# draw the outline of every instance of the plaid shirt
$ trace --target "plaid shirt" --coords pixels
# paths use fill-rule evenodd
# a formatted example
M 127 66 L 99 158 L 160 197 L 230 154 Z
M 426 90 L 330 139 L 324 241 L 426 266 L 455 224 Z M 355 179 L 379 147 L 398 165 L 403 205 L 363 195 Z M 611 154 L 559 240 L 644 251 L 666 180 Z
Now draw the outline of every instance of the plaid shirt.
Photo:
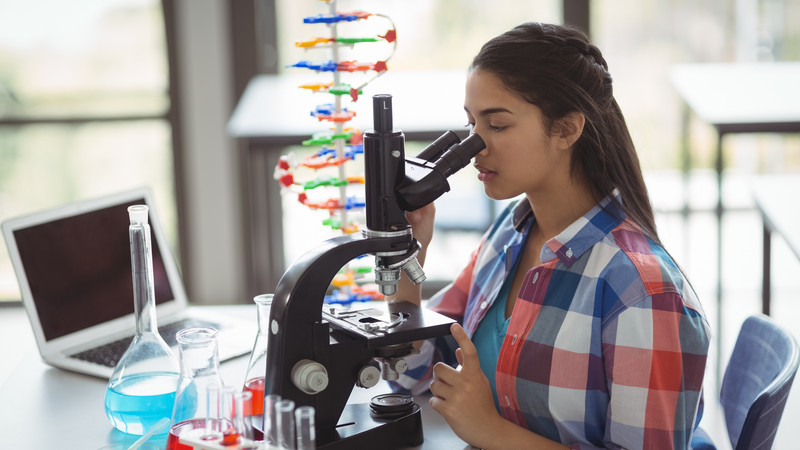
M 528 271 L 515 304 L 497 364 L 496 386 L 502 417 L 548 438 L 578 448 L 608 447 L 637 448 L 687 448 L 696 422 L 709 342 L 709 326 L 692 288 L 664 249 L 649 239 L 618 210 L 610 196 L 542 247 L 542 264 Z M 484 237 L 470 262 L 455 281 L 431 299 L 428 307 L 460 321 L 471 337 L 494 301 L 534 221 L 528 200 L 524 200 L 505 210 Z M 421 354 L 408 359 L 410 369 L 397 384 L 417 392 L 428 383 L 422 380 L 430 374 L 431 361 L 452 351 L 426 343 Z

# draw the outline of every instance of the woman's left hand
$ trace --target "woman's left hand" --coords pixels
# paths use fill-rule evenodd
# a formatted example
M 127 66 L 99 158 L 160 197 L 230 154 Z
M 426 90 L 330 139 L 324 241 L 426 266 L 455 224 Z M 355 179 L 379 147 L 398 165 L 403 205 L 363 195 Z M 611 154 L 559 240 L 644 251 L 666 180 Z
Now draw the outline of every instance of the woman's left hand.
M 476 348 L 460 325 L 454 323 L 449 330 L 460 346 L 455 352 L 460 366 L 459 370 L 438 362 L 433 368 L 433 380 L 429 386 L 433 395 L 429 403 L 438 413 L 442 415 L 453 430 L 462 439 L 473 446 L 482 447 L 491 446 L 493 423 L 504 420 L 496 410 L 490 384 L 480 367 Z

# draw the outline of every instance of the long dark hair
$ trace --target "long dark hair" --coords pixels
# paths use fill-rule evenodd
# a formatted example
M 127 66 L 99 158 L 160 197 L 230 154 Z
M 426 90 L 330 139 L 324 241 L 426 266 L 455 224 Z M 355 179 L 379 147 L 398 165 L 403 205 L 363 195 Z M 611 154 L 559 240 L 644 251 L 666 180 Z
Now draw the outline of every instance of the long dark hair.
M 525 23 L 487 42 L 473 60 L 469 70 L 481 69 L 495 74 L 509 89 L 540 109 L 545 117 L 545 125 L 549 132 L 555 122 L 573 112 L 580 112 L 586 117 L 583 133 L 573 146 L 570 171 L 573 177 L 580 176 L 587 182 L 592 194 L 598 202 L 618 187 L 622 201 L 619 207 L 652 239 L 659 242 L 653 213 L 635 149 L 623 115 L 613 95 L 612 80 L 606 61 L 597 47 L 589 43 L 587 36 L 579 30 L 570 27 L 537 23 Z

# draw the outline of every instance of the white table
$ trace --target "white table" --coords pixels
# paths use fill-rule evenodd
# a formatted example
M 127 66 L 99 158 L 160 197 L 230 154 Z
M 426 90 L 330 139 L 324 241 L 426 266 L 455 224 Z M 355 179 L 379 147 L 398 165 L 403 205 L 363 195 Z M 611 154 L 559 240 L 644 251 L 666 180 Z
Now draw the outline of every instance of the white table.
M 753 191 L 755 203 L 763 221 L 763 250 L 762 313 L 769 315 L 771 307 L 771 257 L 772 235 L 776 234 L 781 237 L 798 260 L 800 260 L 800 205 L 794 196 L 800 191 L 800 174 L 785 174 L 781 175 L 768 175 L 757 177 L 753 182 Z
M 132 439 L 113 428 L 106 417 L 104 410 L 105 380 L 74 373 L 51 367 L 42 362 L 35 347 L 35 342 L 22 306 L 14 307 L 0 307 L 0 356 L 3 366 L 0 379 L 0 448 L 19 450 L 57 449 L 62 450 L 93 450 L 109 443 L 123 441 L 128 442 Z M 430 408 L 426 398 L 420 398 L 417 403 L 422 407 L 425 441 L 420 449 L 460 449 L 469 447 L 454 434 L 441 416 Z M 242 383 L 248 359 L 246 355 L 221 364 L 223 380 L 232 385 Z M 252 318 L 254 328 L 256 324 L 255 309 L 249 305 L 202 308 L 220 308 L 227 312 Z M 381 389 L 380 385 L 369 390 L 355 389 L 350 402 L 366 402 Z M 151 442 L 164 444 L 164 438 Z

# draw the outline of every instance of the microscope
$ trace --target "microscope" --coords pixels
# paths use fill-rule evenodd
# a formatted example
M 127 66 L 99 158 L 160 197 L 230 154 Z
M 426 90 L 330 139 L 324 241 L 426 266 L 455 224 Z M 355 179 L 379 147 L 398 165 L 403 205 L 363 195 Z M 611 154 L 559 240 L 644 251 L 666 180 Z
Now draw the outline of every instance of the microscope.
M 412 342 L 447 335 L 453 320 L 407 301 L 386 302 L 379 307 L 357 311 L 326 308 L 323 301 L 330 283 L 339 270 L 353 259 L 369 254 L 375 257 L 375 280 L 384 295 L 395 295 L 402 271 L 417 285 L 426 277 L 416 257 L 420 249 L 404 214 L 425 206 L 449 190 L 446 178 L 465 166 L 486 146 L 480 136 L 472 134 L 462 142 L 454 132 L 448 131 L 415 157 L 405 157 L 403 132 L 393 128 L 392 95 L 375 95 L 373 99 L 374 129 L 364 133 L 366 228 L 361 232 L 329 239 L 303 255 L 287 269 L 276 287 L 271 308 L 266 374 L 266 391 L 294 401 L 296 406 L 314 406 L 317 447 L 325 449 L 391 448 L 420 445 L 423 440 L 420 408 L 409 395 L 385 394 L 374 397 L 369 404 L 346 404 L 354 387 L 370 388 L 382 379 L 395 380 L 408 367 L 402 358 L 413 352 Z

